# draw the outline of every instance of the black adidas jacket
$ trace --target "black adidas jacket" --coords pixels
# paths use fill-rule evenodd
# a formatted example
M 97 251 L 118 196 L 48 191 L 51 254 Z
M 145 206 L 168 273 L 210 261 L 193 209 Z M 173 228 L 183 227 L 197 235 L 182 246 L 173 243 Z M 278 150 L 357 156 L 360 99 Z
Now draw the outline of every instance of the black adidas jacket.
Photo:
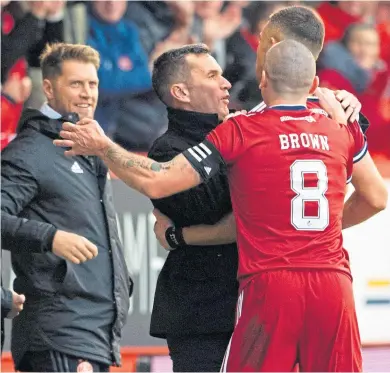
M 101 161 L 94 157 L 65 157 L 64 149 L 55 147 L 52 142 L 58 136 L 63 120 L 50 119 L 37 110 L 27 109 L 23 114 L 19 125 L 20 133 L 2 152 L 1 169 L 1 229 L 2 248 L 11 251 L 12 264 L 16 277 L 14 284 L 15 291 L 27 295 L 24 310 L 13 322 L 11 348 L 17 369 L 24 370 L 21 361 L 26 351 L 53 349 L 68 354 L 82 357 L 106 364 L 120 364 L 119 343 L 128 312 L 131 283 L 126 266 L 118 233 L 110 186 L 107 182 L 107 169 Z M 57 229 L 82 235 L 98 246 L 99 253 L 96 258 L 79 265 L 63 260 L 51 252 L 53 238 Z

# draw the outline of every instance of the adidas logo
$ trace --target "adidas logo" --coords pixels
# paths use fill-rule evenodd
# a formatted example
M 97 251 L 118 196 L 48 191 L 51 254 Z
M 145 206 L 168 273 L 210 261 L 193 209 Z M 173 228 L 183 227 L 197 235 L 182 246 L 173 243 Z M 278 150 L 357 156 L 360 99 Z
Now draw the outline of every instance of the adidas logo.
M 71 170 L 72 172 L 80 174 L 84 172 L 83 171 L 81 167 L 79 165 L 77 161 L 75 161 L 71 168 Z
M 212 169 L 212 168 L 205 166 L 204 168 L 207 174 L 209 175 Z

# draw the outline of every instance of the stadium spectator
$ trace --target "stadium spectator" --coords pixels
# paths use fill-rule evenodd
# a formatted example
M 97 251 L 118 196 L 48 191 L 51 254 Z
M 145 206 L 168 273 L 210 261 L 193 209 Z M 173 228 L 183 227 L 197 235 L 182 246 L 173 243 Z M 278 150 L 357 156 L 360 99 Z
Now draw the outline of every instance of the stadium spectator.
M 381 39 L 381 58 L 390 65 L 390 52 L 388 47 L 390 39 L 390 3 L 386 1 L 331 1 L 333 2 L 324 1 L 319 6 L 317 10 L 324 21 L 326 30 L 326 34 L 325 43 L 333 41 L 339 41 L 343 36 L 346 29 L 349 26 L 356 23 L 364 23 L 376 27 Z
M 194 6 L 194 1 L 169 1 L 134 1 L 128 2 L 126 14 L 126 18 L 135 23 L 138 27 L 142 43 L 145 49 L 146 53 L 150 56 L 155 53 L 158 44 L 162 43 L 166 40 L 172 38 L 172 33 L 178 34 L 182 34 L 186 40 L 189 36 L 189 32 L 193 22 Z M 182 46 L 177 44 L 177 47 Z
M 317 8 L 318 13 L 324 21 L 326 32 L 325 39 L 325 43 L 339 40 L 343 37 L 346 27 L 354 23 L 364 23 L 375 24 L 376 13 L 378 5 L 378 1 L 323 1 Z
M 32 78 L 33 89 L 29 102 L 30 105 L 41 105 L 43 101 L 43 93 L 41 89 L 41 76 L 36 73 L 39 63 L 38 57 L 47 42 L 58 41 L 63 41 L 63 27 L 62 18 L 65 1 L 35 1 L 27 2 L 13 1 L 2 9 L 2 38 L 1 42 L 2 50 L 2 60 L 1 69 L 2 83 L 8 78 L 10 73 L 15 74 L 15 70 L 22 78 L 28 75 Z
M 373 26 L 357 23 L 348 27 L 341 41 L 328 43 L 321 54 L 319 62 L 320 70 L 318 74 L 322 86 L 335 90 L 344 89 L 356 95 L 364 107 L 365 114 L 372 125 L 367 134 L 370 145 L 370 152 L 375 153 L 386 153 L 390 155 L 388 128 L 390 124 L 390 117 L 388 107 L 390 103 L 390 94 L 389 89 L 390 85 L 389 70 L 387 65 L 380 57 L 380 42 L 378 33 Z
M 1 133 L 1 149 L 5 147 L 14 136 L 16 132 L 16 128 L 24 103 L 30 96 L 31 91 L 37 97 L 42 97 L 40 83 L 32 90 L 33 81 L 28 76 L 30 72 L 27 61 L 32 54 L 44 45 L 48 41 L 60 38 L 61 22 L 57 22 L 55 18 L 63 5 L 61 1 L 54 1 L 46 2 L 42 1 L 20 2 L 14 1 L 8 4 L 7 2 L 1 2 L 1 16 L 2 20 L 1 31 L 1 48 L 2 52 L 1 75 L 2 91 L 1 102 L 2 106 L 1 117 L 2 128 Z
M 246 8 L 247 17 L 246 18 L 247 22 L 242 24 L 239 30 L 226 40 L 226 44 L 227 48 L 226 67 L 224 71 L 224 76 L 232 83 L 232 88 L 230 91 L 232 105 L 236 108 L 242 108 L 248 110 L 254 107 L 261 99 L 261 95 L 256 77 L 255 70 L 256 52 L 259 40 L 259 35 L 267 22 L 270 15 L 276 11 L 284 7 L 284 2 L 254 2 Z
M 8 78 L 2 83 L 1 90 L 1 150 L 15 137 L 18 123 L 23 107 L 24 103 L 30 95 L 32 86 L 31 79 L 27 76 L 22 76 L 25 74 L 19 74 L 18 70 L 26 71 L 25 62 L 22 58 L 11 69 Z
M 154 140 L 165 128 L 166 121 L 162 120 L 164 109 L 152 89 L 151 76 L 149 68 L 149 58 L 142 45 L 137 26 L 125 18 L 127 1 L 96 1 L 91 3 L 88 21 L 89 29 L 87 43 L 96 49 L 100 53 L 102 60 L 99 70 L 100 90 L 100 97 L 96 113 L 96 117 L 110 135 L 118 142 L 128 149 L 146 151 Z
M 108 371 L 110 365 L 121 365 L 120 348 L 121 331 L 127 318 L 131 285 L 118 234 L 110 187 L 107 177 L 107 169 L 97 157 L 77 157 L 69 160 L 53 146 L 52 140 L 59 137 L 62 121 L 67 120 L 75 121 L 79 118 L 93 117 L 98 96 L 98 80 L 99 54 L 92 47 L 66 44 L 55 44 L 46 48 L 42 55 L 43 90 L 48 101 L 40 110 L 26 109 L 21 116 L 18 136 L 2 151 L 1 170 L 1 189 L 2 249 L 10 250 L 13 269 L 16 275 L 14 290 L 27 296 L 24 311 L 13 321 L 11 349 L 16 369 L 23 371 L 43 372 L 78 371 Z
M 197 41 L 206 44 L 210 49 L 212 54 L 223 69 L 226 67 L 226 43 L 225 39 L 231 36 L 239 27 L 242 21 L 242 7 L 247 4 L 243 3 L 241 7 L 239 2 L 232 2 L 224 6 L 224 2 L 220 0 L 215 1 L 195 1 L 195 15 L 192 27 L 191 34 L 195 39 Z

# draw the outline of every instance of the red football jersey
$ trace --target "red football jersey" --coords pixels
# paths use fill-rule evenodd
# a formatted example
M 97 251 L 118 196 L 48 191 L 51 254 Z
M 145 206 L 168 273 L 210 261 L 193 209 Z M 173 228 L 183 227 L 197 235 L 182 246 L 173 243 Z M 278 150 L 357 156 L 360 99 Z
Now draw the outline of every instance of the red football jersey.
M 267 108 L 263 112 L 237 116 L 220 125 L 208 135 L 207 140 L 213 144 L 220 153 L 229 167 L 229 181 L 232 201 L 237 227 L 237 241 L 239 249 L 239 264 L 238 277 L 243 288 L 250 276 L 265 270 L 288 268 L 294 269 L 313 268 L 338 270 L 350 274 L 348 255 L 343 248 L 342 231 L 342 215 L 346 190 L 346 183 L 351 177 L 353 162 L 361 159 L 366 153 L 367 145 L 363 134 L 357 122 L 347 126 L 339 124 L 320 113 L 314 112 L 302 106 L 280 106 Z

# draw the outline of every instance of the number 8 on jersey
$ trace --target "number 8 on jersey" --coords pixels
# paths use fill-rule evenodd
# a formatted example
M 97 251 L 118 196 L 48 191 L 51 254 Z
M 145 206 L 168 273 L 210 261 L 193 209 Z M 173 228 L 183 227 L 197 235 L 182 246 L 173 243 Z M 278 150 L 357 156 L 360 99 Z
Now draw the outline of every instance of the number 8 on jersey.
M 319 160 L 297 160 L 290 166 L 290 174 L 291 188 L 296 194 L 291 203 L 291 224 L 298 230 L 303 230 L 322 231 L 328 227 L 329 223 L 329 204 L 325 194 L 328 188 L 328 182 L 327 169 L 323 161 Z M 308 202 L 314 202 L 318 204 L 317 212 L 317 216 L 305 216 L 305 204 Z M 313 187 L 305 186 L 305 174 L 317 174 L 317 185 Z

